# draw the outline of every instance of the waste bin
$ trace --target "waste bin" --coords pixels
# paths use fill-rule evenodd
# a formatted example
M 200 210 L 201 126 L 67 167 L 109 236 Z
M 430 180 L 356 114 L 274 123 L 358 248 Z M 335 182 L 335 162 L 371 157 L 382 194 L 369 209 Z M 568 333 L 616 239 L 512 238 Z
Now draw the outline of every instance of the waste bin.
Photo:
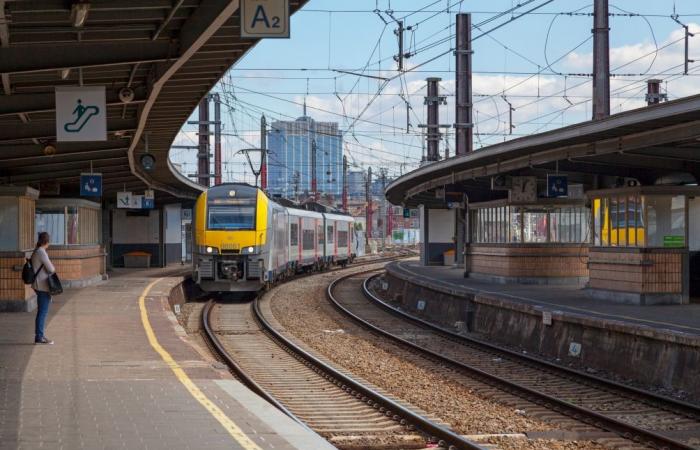
M 123 256 L 125 268 L 150 268 L 151 254 L 146 252 L 135 251 L 133 252 L 125 253 Z
M 447 266 L 451 266 L 455 264 L 455 250 L 451 249 L 444 252 L 443 255 L 444 265 Z

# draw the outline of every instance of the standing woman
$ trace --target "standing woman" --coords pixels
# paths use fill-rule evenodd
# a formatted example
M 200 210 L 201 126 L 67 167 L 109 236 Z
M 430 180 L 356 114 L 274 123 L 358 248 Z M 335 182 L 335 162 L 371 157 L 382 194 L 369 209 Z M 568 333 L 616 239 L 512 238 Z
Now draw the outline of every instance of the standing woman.
M 38 306 L 35 324 L 35 344 L 53 344 L 54 342 L 45 337 L 44 332 L 45 324 L 49 309 L 51 298 L 48 280 L 49 276 L 55 272 L 55 268 L 49 258 L 46 250 L 48 249 L 50 236 L 47 232 L 39 232 L 35 250 L 31 258 L 32 267 L 38 268 L 35 279 L 32 287 L 36 293 Z

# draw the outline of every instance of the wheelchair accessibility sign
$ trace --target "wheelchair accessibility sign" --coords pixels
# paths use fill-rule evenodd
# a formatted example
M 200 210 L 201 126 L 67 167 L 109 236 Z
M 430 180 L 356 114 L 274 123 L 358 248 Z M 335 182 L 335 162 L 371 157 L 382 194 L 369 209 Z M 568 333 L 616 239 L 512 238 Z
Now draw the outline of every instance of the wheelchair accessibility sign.
M 57 141 L 62 142 L 95 141 L 107 141 L 105 86 L 90 87 L 56 87 L 55 93 L 56 101 L 56 129 Z

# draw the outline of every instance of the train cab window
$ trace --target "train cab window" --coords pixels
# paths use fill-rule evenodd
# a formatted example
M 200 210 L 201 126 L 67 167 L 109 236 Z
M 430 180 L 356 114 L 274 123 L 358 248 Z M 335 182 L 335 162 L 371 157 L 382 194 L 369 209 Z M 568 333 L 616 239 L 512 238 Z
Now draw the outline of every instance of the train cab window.
M 224 206 L 210 206 L 208 208 L 208 219 L 207 228 L 210 230 L 251 230 L 255 229 L 255 206 L 249 206 L 230 205 Z
M 324 244 L 324 232 L 323 225 L 319 225 L 318 228 L 318 243 L 320 244 Z
M 314 230 L 312 229 L 303 229 L 302 236 L 302 246 L 303 250 L 313 250 L 314 248 Z
M 299 235 L 298 230 L 298 224 L 294 223 L 290 223 L 290 246 L 298 246 L 298 239 Z
M 332 244 L 334 239 L 334 227 L 333 225 L 329 225 L 328 227 L 327 225 L 327 242 L 330 244 Z

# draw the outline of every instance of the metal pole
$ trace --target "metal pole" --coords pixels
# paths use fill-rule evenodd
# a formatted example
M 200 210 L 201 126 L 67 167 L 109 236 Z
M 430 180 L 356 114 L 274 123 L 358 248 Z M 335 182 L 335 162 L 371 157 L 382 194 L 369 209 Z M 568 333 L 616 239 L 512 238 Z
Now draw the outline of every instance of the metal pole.
M 369 249 L 369 239 L 371 235 L 372 229 L 372 201 L 371 190 L 372 170 L 370 166 L 368 169 L 366 183 L 365 187 L 366 195 L 366 248 L 366 253 Z
M 456 99 L 455 106 L 456 110 L 455 117 L 456 122 L 454 126 L 456 130 L 456 136 L 455 140 L 457 156 L 469 153 L 473 150 L 472 94 L 472 56 L 473 52 L 471 44 L 471 14 L 457 14 L 456 27 L 456 64 L 455 68 L 456 74 Z
M 215 163 L 215 185 L 220 185 L 222 182 L 222 165 L 221 142 L 221 132 L 220 109 L 220 98 L 218 93 L 213 93 L 214 107 L 214 125 L 215 129 L 214 133 L 215 147 L 214 155 Z
M 593 119 L 596 120 L 610 116 L 610 76 L 609 53 L 609 33 L 608 0 L 594 0 L 594 27 L 592 31 L 594 36 L 593 75 Z
M 316 173 L 317 171 L 316 167 L 317 153 L 317 145 L 314 137 L 311 144 L 311 194 L 314 200 L 314 201 L 318 201 L 317 182 L 317 177 Z
M 382 251 L 385 251 L 386 241 L 385 243 L 386 237 L 387 210 L 386 201 L 386 197 L 384 194 L 386 187 L 386 180 L 387 168 L 381 168 L 380 170 L 382 186 L 381 205 L 382 210 L 381 214 L 382 220 L 381 232 L 382 244 Z
M 398 71 L 403 71 L 404 53 L 404 30 L 403 26 L 404 22 L 402 21 L 397 21 L 398 28 L 395 32 L 398 36 L 398 41 L 399 51 L 397 59 L 398 65 Z
M 425 98 L 425 103 L 428 107 L 427 116 L 426 134 L 427 144 L 427 161 L 439 161 L 439 143 L 440 139 L 439 120 L 439 106 L 441 99 L 439 96 L 439 84 L 440 78 L 431 77 L 427 79 L 427 95 Z
M 342 208 L 345 213 L 349 212 L 348 211 L 348 166 L 347 157 L 343 154 L 343 161 L 342 184 Z
M 266 118 L 263 113 L 261 120 L 261 161 L 260 172 L 261 182 L 260 182 L 262 191 L 265 191 L 267 187 L 267 129 Z
M 209 156 L 210 152 L 209 147 L 210 143 L 209 136 L 209 97 L 207 94 L 201 101 L 199 105 L 199 134 L 198 157 L 198 181 L 201 186 L 209 187 L 210 179 L 209 180 L 210 171 Z

